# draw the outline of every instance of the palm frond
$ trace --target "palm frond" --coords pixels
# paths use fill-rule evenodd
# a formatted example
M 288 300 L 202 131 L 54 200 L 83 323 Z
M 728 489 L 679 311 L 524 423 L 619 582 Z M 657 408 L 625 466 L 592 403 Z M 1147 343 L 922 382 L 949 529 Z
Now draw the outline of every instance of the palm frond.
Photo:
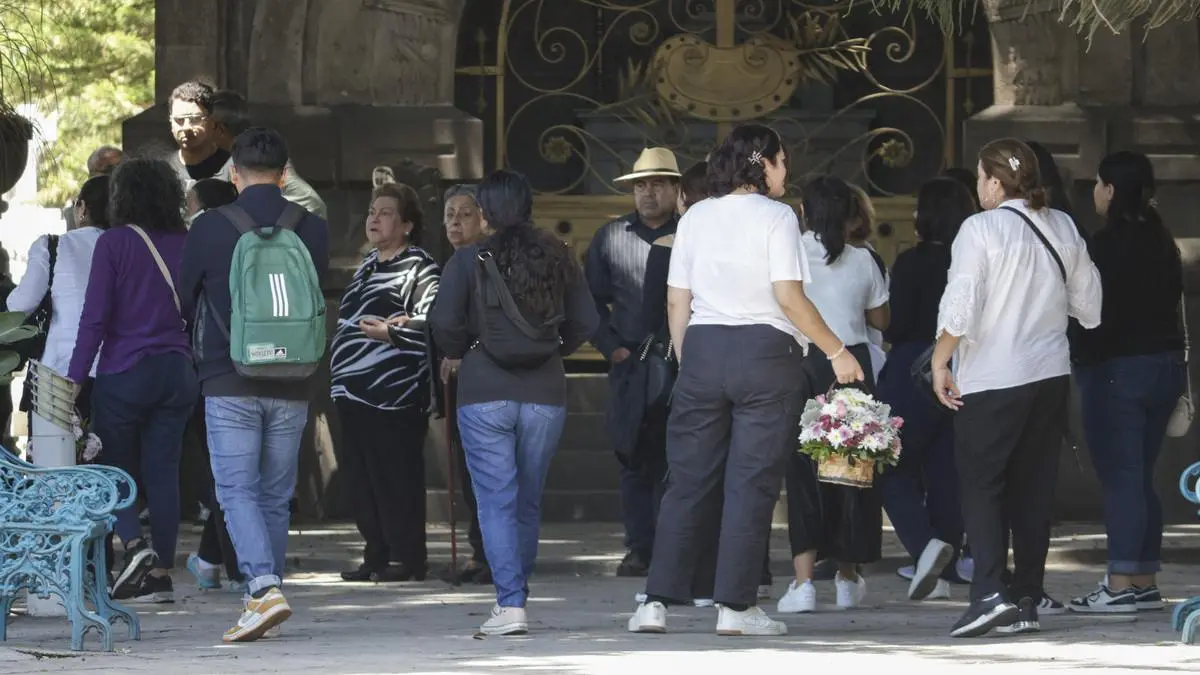
M 1200 0 L 1052 0 L 1048 3 L 1044 0 L 1024 0 L 1028 7 L 1051 5 L 1058 12 L 1059 19 L 1090 38 L 1100 29 L 1115 33 L 1125 32 L 1136 21 L 1145 20 L 1147 29 L 1155 29 L 1174 22 L 1195 20 L 1200 17 Z M 924 13 L 948 34 L 959 32 L 972 21 L 980 4 L 997 3 L 1001 0 L 984 0 L 980 3 L 973 0 L 851 0 L 851 6 L 869 6 L 876 10 L 882 10 Z
M 789 17 L 789 38 L 794 43 L 797 57 L 800 63 L 802 77 L 828 84 L 835 82 L 839 70 L 858 72 L 866 70 L 870 47 L 866 38 L 850 38 L 845 35 L 837 15 L 821 15 L 827 18 L 823 24 L 816 13 L 807 12 L 801 15 Z

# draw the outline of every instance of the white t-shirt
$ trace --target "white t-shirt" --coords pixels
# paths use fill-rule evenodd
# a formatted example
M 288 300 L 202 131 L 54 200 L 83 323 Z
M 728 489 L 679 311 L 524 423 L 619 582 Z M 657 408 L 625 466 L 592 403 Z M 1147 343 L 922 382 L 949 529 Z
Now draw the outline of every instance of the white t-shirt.
M 802 237 L 803 248 L 807 255 L 812 273 L 812 282 L 806 286 L 806 293 L 836 336 L 848 346 L 869 344 L 870 340 L 865 311 L 883 306 L 889 299 L 887 283 L 869 252 L 847 244 L 842 253 L 833 264 L 826 263 L 826 249 L 813 232 L 805 232 Z
M 962 337 L 954 358 L 955 381 L 962 395 L 1009 388 L 1070 374 L 1069 349 L 1066 334 L 1069 316 L 1076 318 L 1085 329 L 1095 328 L 1100 323 L 1102 300 L 1100 276 L 1074 223 L 1066 213 L 1051 209 L 1030 210 L 1023 200 L 1009 200 L 1000 206 L 1016 208 L 1029 217 L 1058 253 L 1066 272 L 1066 284 L 1058 266 L 1042 242 L 1018 215 L 999 208 L 973 215 L 964 222 L 953 243 L 948 282 L 939 306 L 938 331 Z
M 775 297 L 772 284 L 777 281 L 809 281 L 811 277 L 801 241 L 798 218 L 792 207 L 757 194 L 731 194 L 723 197 L 706 199 L 689 208 L 679 223 L 672 251 L 668 281 L 669 286 L 692 292 L 692 314 L 689 325 L 768 325 L 793 336 L 805 348 L 809 341 L 785 315 Z

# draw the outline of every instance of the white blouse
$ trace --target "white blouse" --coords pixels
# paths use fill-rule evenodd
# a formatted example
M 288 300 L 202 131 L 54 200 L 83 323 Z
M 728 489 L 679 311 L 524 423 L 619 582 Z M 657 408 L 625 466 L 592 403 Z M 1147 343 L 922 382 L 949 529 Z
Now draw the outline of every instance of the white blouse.
M 718 198 L 706 199 L 689 208 L 679 223 L 672 250 L 668 278 L 668 286 L 691 291 L 692 313 L 689 325 L 767 325 L 792 335 L 805 349 L 809 341 L 785 315 L 774 295 L 773 281 L 810 281 L 811 277 L 800 239 L 798 218 L 792 207 L 758 194 L 731 194 Z
M 944 331 L 962 338 L 953 360 L 956 383 L 962 395 L 1008 388 L 1070 374 L 1069 348 L 1066 335 L 1068 316 L 1076 318 L 1084 328 L 1092 329 L 1100 324 L 1102 300 L 1100 276 L 1072 219 L 1065 213 L 1051 209 L 1030 210 L 1020 199 L 1006 201 L 1002 206 L 1015 207 L 1027 215 L 1056 250 L 1066 270 L 1066 284 L 1059 268 L 1041 240 L 1018 215 L 999 208 L 976 214 L 965 221 L 953 243 L 948 282 L 939 306 L 938 336 Z
M 879 308 L 889 301 L 889 292 L 887 284 L 870 252 L 847 244 L 838 259 L 831 265 L 826 262 L 826 248 L 811 231 L 803 233 L 802 242 L 812 274 L 812 282 L 806 285 L 806 293 L 830 329 L 847 346 L 866 345 L 872 342 L 865 314 L 867 310 Z
M 85 227 L 69 231 L 59 237 L 51 291 L 52 311 L 42 362 L 62 376 L 66 376 L 73 353 L 91 268 L 93 252 L 102 230 L 95 227 Z M 28 257 L 28 266 L 18 285 L 8 297 L 7 306 L 10 311 L 32 313 L 40 303 L 49 285 L 49 261 L 48 238 L 42 235 L 31 245 Z M 96 365 L 94 361 L 89 375 L 94 377 Z

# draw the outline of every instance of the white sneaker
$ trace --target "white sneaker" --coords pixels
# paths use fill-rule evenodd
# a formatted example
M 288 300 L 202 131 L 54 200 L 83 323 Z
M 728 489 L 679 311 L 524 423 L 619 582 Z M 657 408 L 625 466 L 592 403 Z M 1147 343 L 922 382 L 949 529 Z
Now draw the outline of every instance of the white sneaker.
M 912 580 L 909 587 L 908 596 L 910 600 L 919 600 L 925 598 L 933 589 L 944 568 L 948 565 L 955 552 L 951 545 L 934 537 L 928 543 L 917 562 Z
M 638 633 L 665 633 L 667 613 L 665 605 L 656 601 L 639 605 L 633 616 L 629 619 L 627 627 L 629 632 Z
M 939 578 L 937 580 L 933 590 L 922 599 L 926 600 L 936 600 L 949 599 L 951 586 L 950 582 Z
M 794 579 L 789 585 L 786 593 L 779 600 L 777 604 L 777 611 L 781 613 L 806 613 L 816 611 L 816 590 L 811 580 L 807 580 L 802 584 L 798 584 Z
M 837 602 L 839 608 L 847 609 L 859 606 L 865 598 L 867 590 L 865 578 L 860 572 L 856 581 L 852 582 L 843 578 L 839 571 L 835 579 Z
M 528 623 L 525 609 L 516 607 L 502 607 L 497 605 L 492 608 L 490 618 L 482 624 L 479 630 L 484 635 L 495 636 L 522 635 L 528 632 Z
M 736 611 L 722 605 L 719 609 L 716 631 L 719 636 L 779 636 L 788 634 L 786 624 L 771 619 L 757 606 L 750 607 L 744 611 Z

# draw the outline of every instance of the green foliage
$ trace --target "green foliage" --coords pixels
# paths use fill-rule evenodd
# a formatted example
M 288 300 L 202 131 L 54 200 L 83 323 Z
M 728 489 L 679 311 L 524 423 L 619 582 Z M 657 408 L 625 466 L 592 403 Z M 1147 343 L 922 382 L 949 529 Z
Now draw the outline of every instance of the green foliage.
M 1098 30 L 1106 30 L 1116 34 L 1124 32 L 1136 21 L 1144 19 L 1147 28 L 1152 29 L 1177 21 L 1190 21 L 1200 17 L 1200 0 L 1048 0 L 1025 0 L 1028 7 L 1051 5 L 1059 14 L 1059 18 L 1090 38 Z M 880 10 L 924 12 L 948 33 L 954 33 L 973 19 L 973 14 L 981 4 L 1000 4 L 1000 0 L 927 0 L 852 0 L 852 4 L 869 5 Z
M 824 441 L 807 441 L 800 445 L 799 452 L 810 457 L 817 463 L 836 457 L 846 457 L 851 465 L 859 461 L 874 461 L 877 472 L 882 471 L 885 466 L 895 466 L 898 462 L 898 457 L 888 449 L 878 450 L 870 450 L 843 446 L 838 448 Z
M 14 105 L 32 101 L 46 116 L 57 116 L 57 139 L 42 149 L 42 160 L 39 164 L 39 202 L 49 206 L 60 206 L 72 199 L 87 176 L 86 161 L 91 152 L 103 145 L 121 145 L 121 122 L 154 103 L 154 0 L 0 0 L 0 26 L 12 26 L 11 32 L 22 36 L 23 46 L 8 51 L 25 55 L 14 70 L 24 74 L 0 81 L 0 94 Z M 0 43 L 0 64 L 6 60 Z

